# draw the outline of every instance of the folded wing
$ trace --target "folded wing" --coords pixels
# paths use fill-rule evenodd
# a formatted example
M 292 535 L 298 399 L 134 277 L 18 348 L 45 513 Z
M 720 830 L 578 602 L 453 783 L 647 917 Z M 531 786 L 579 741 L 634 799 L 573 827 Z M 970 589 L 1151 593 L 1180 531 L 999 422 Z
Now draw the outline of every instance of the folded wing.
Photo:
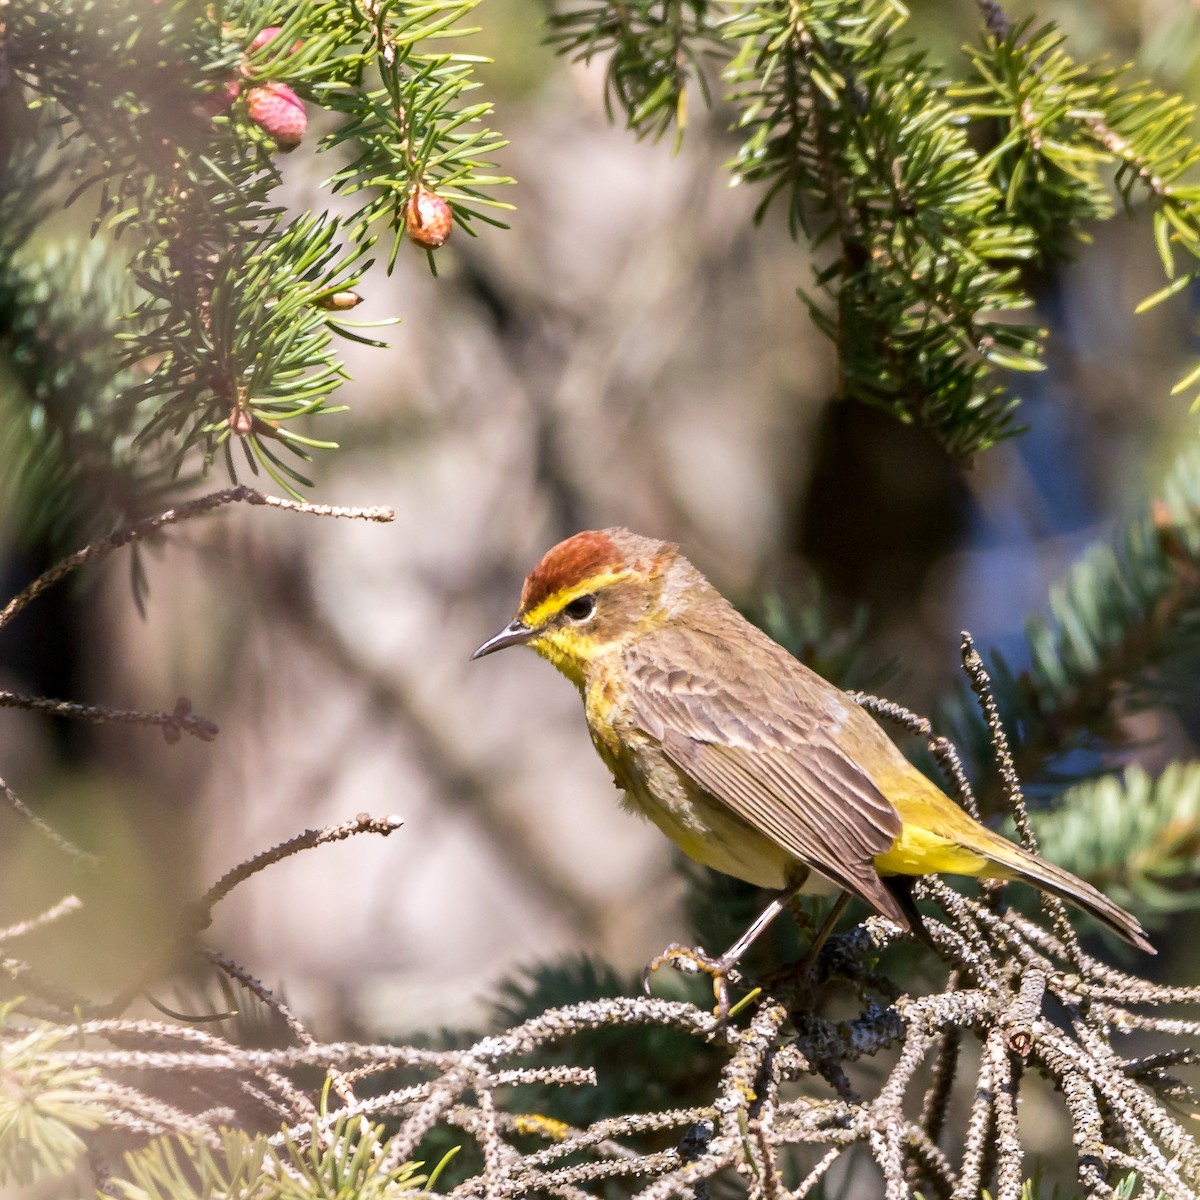
M 644 636 L 626 652 L 627 679 L 638 723 L 646 734 L 656 739 L 672 762 L 720 802 L 804 864 L 851 891 L 906 929 L 910 922 L 877 873 L 872 859 L 890 848 L 901 830 L 900 816 L 868 776 L 837 746 L 836 733 L 853 702 L 755 629 L 730 638 L 727 625 L 719 637 L 693 625 L 686 632 L 667 626 Z

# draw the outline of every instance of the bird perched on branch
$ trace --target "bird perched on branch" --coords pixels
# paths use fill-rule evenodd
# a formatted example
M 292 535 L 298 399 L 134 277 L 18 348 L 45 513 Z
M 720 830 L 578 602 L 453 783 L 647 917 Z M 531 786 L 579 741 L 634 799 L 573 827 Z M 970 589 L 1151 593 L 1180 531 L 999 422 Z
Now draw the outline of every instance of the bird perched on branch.
M 780 893 L 744 935 L 719 959 L 673 946 L 664 957 L 687 956 L 714 976 L 720 1006 L 727 1003 L 724 979 L 742 953 L 790 899 L 816 876 L 844 891 L 808 955 L 815 954 L 851 894 L 906 930 L 919 920 L 904 878 L 942 873 L 1024 882 L 1075 904 L 1145 952 L 1154 952 L 1137 920 L 1089 884 L 981 825 L 907 760 L 870 714 L 740 615 L 672 544 L 613 528 L 577 534 L 550 549 L 525 580 L 517 614 L 509 625 L 474 651 L 474 659 L 510 646 L 528 644 L 580 688 L 592 741 L 632 808 L 652 821 L 686 853 L 707 866 Z

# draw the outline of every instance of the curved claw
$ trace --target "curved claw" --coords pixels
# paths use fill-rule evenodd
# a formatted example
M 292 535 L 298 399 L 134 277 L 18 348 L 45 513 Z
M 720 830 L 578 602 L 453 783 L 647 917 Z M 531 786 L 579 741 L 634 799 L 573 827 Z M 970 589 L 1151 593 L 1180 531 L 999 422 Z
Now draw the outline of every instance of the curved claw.
M 645 966 L 642 975 L 642 986 L 643 992 L 647 997 L 651 997 L 651 977 L 659 962 L 657 957 Z
M 725 957 L 713 958 L 700 947 L 690 947 L 674 942 L 647 965 L 643 973 L 643 984 L 646 994 L 650 995 L 650 980 L 653 973 L 661 966 L 668 965 L 684 973 L 703 973 L 711 976 L 716 1002 L 714 1013 L 718 1023 L 724 1022 L 730 1010 L 729 983 L 734 964 Z

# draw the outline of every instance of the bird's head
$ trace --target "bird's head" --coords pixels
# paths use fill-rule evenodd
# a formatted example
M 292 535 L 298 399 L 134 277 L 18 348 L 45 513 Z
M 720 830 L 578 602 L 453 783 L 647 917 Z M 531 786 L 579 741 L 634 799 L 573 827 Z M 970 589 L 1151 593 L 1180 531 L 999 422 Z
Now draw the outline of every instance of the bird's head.
M 583 682 L 588 664 L 664 618 L 664 596 L 682 565 L 691 571 L 674 544 L 643 537 L 620 528 L 581 532 L 552 547 L 526 578 L 518 611 L 511 624 L 474 650 L 473 659 L 513 645 L 528 644 L 579 685 Z

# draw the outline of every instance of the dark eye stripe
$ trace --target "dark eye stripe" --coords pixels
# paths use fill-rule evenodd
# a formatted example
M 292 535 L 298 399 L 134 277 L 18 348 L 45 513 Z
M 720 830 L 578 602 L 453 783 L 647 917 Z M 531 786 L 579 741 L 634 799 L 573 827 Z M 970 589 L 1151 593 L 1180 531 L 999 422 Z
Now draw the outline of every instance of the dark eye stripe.
M 589 593 L 576 598 L 566 605 L 562 610 L 565 616 L 574 621 L 582 621 L 591 616 L 595 608 L 595 597 Z

